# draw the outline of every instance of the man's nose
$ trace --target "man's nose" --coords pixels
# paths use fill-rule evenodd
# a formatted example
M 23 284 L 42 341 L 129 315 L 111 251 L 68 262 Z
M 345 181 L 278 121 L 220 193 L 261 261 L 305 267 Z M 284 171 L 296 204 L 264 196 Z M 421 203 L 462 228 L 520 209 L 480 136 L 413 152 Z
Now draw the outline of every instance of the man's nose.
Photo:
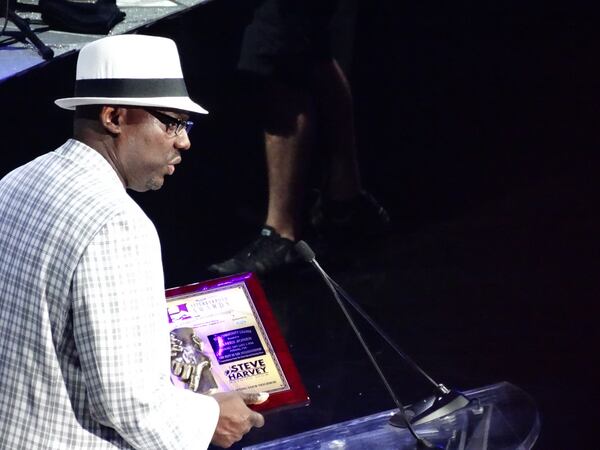
M 184 128 L 180 134 L 176 135 L 175 145 L 177 149 L 184 150 L 188 150 L 191 146 L 191 142 L 188 135 L 187 131 Z

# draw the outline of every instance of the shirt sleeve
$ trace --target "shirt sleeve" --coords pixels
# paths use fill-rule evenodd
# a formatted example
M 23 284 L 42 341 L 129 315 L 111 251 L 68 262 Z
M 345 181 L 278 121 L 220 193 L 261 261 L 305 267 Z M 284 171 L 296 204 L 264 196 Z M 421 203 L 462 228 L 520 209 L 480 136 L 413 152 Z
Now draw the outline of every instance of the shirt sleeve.
M 103 227 L 87 248 L 76 270 L 73 281 L 73 320 L 75 344 L 79 355 L 92 417 L 101 423 L 115 429 L 133 448 L 158 449 L 205 448 L 209 445 L 218 419 L 219 409 L 217 402 L 212 398 L 174 387 L 170 381 L 170 345 L 167 323 L 160 245 L 154 226 L 140 210 L 139 214 L 121 213 Z

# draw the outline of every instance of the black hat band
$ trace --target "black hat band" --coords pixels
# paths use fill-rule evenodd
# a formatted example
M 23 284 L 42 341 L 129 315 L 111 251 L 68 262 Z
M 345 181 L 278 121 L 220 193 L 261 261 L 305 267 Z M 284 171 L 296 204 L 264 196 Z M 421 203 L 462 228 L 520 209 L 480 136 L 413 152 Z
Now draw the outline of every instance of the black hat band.
M 184 80 L 181 78 L 171 78 L 165 79 L 162 78 L 158 79 L 85 79 L 77 80 L 75 86 L 75 97 L 103 97 L 126 98 L 178 97 L 187 97 L 188 95 Z

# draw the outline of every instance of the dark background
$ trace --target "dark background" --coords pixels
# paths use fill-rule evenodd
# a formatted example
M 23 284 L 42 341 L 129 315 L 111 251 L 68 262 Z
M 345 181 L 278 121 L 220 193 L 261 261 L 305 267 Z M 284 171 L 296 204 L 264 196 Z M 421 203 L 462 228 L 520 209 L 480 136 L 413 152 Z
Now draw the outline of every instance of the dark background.
M 598 280 L 598 139 L 595 126 L 598 116 L 598 62 L 600 33 L 592 7 L 534 2 L 421 2 L 359 1 L 352 51 L 338 34 L 354 92 L 361 166 L 366 187 L 388 208 L 395 227 L 384 240 L 357 243 L 344 256 L 325 255 L 323 263 L 398 343 L 440 381 L 462 390 L 507 380 L 526 390 L 538 404 L 543 424 L 538 449 L 595 448 L 592 437 L 598 416 L 593 405 L 598 396 L 596 363 Z M 255 235 L 264 217 L 266 194 L 264 159 L 258 121 L 244 81 L 234 72 L 243 28 L 251 16 L 252 1 L 218 0 L 148 28 L 145 33 L 171 36 L 178 41 L 190 94 L 212 114 L 198 119 L 191 136 L 194 146 L 161 191 L 133 196 L 155 222 L 162 240 L 166 282 L 169 287 L 202 280 L 205 266 L 228 256 Z M 264 280 L 264 286 L 314 403 L 310 407 L 270 416 L 264 429 L 250 433 L 244 443 L 259 442 L 393 407 L 327 292 L 309 268 L 300 267 L 293 273 Z M 70 135 L 71 114 L 54 106 L 53 99 L 71 95 L 76 57 L 72 54 L 0 84 L 2 155 L 1 174 L 59 145 Z M 402 400 L 410 403 L 428 393 L 427 389 L 375 342 Z

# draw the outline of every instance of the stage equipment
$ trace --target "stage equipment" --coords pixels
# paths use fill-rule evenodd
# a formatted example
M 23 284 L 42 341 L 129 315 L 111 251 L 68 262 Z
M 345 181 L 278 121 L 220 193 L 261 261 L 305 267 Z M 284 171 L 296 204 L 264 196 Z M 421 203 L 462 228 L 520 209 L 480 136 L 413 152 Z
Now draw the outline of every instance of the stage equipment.
M 0 9 L 6 21 L 12 22 L 19 30 L 18 32 L 10 31 L 4 31 L 0 34 L 4 34 L 13 37 L 18 40 L 29 40 L 37 49 L 43 58 L 47 60 L 54 58 L 54 51 L 42 42 L 38 37 L 34 31 L 30 28 L 28 20 L 21 18 L 16 11 L 28 6 L 20 4 L 15 0 L 0 0 Z M 6 22 L 3 27 L 6 28 Z
M 333 294 L 337 302 L 372 363 L 394 402 L 398 408 L 398 412 L 390 418 L 389 423 L 397 427 L 406 427 L 416 440 L 421 448 L 435 448 L 435 446 L 415 433 L 413 426 L 425 423 L 450 414 L 468 405 L 470 400 L 464 395 L 449 389 L 442 384 L 438 383 L 421 368 L 388 337 L 383 331 L 367 314 L 350 295 L 339 286 L 322 268 L 317 261 L 314 252 L 306 242 L 300 241 L 294 246 L 301 258 L 312 265 L 319 273 Z M 432 384 L 435 390 L 435 395 L 417 402 L 409 407 L 404 407 L 397 397 L 347 309 L 342 299 L 355 309 L 360 316 L 370 325 L 401 358 L 405 360 L 412 369 Z

